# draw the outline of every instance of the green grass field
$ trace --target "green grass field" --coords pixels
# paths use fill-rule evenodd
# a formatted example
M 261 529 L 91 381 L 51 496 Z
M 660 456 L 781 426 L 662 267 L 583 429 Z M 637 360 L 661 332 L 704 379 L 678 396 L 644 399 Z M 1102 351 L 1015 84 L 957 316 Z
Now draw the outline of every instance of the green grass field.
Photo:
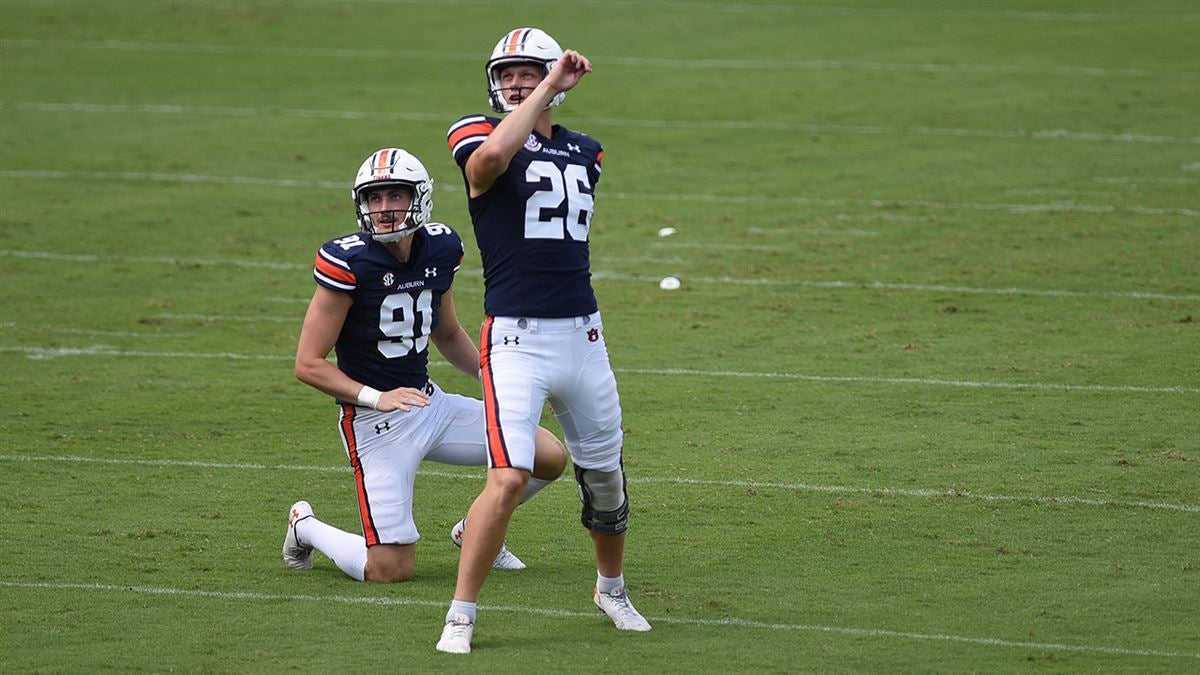
M 3 672 L 484 672 L 1200 672 L 1200 53 L 1195 2 L 876 0 L 806 3 L 280 0 L 3 0 L 0 4 L 0 642 Z M 592 59 L 595 68 L 555 117 L 602 140 L 607 154 L 591 235 L 594 278 L 622 395 L 633 512 L 626 575 L 636 605 L 656 626 L 650 634 L 618 634 L 590 603 L 594 567 L 572 480 L 557 483 L 517 513 L 508 541 L 530 569 L 492 575 L 483 593 L 474 653 L 458 658 L 434 652 L 458 560 L 446 534 L 482 486 L 482 472 L 430 465 L 417 484 L 418 578 L 400 586 L 353 583 L 321 556 L 311 573 L 288 571 L 278 557 L 287 506 L 306 497 L 325 521 L 356 531 L 354 494 L 329 399 L 295 380 L 291 361 L 319 244 L 355 228 L 347 189 L 359 162 L 376 148 L 399 144 L 422 158 L 438 182 L 434 217 L 462 233 L 469 251 L 456 285 L 459 315 L 472 334 L 482 318 L 482 282 L 460 182 L 443 136 L 459 115 L 486 110 L 483 62 L 497 38 L 518 25 L 537 25 Z M 479 386 L 439 361 L 431 370 L 446 390 L 474 393 Z M 682 290 L 658 290 L 664 275 L 679 276 Z

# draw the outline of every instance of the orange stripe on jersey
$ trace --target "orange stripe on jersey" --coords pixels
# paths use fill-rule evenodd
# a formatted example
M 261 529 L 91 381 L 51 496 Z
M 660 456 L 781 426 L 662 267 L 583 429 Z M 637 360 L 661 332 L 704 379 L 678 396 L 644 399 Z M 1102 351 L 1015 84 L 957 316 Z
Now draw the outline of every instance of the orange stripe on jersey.
M 350 271 L 335 265 L 327 261 L 318 253 L 315 260 L 315 267 L 321 274 L 328 277 L 341 282 L 352 285 L 357 285 L 355 275 Z
M 603 154 L 604 156 L 604 151 L 600 150 L 598 154 L 597 153 L 596 162 L 598 164 L 602 164 Z
M 483 325 L 480 341 L 480 355 L 485 411 L 487 443 L 489 454 L 489 468 L 512 468 L 504 441 L 499 419 L 499 405 L 496 398 L 490 363 L 490 341 L 493 327 L 494 317 L 487 316 Z
M 353 423 L 356 413 L 355 407 L 348 404 L 342 404 L 341 430 L 355 479 L 360 517 L 362 523 L 365 542 L 368 547 L 379 543 L 378 533 L 373 523 L 362 469 L 357 447 L 357 441 L 354 430 Z
M 448 138 L 448 145 L 452 149 L 465 138 L 476 135 L 490 135 L 494 129 L 494 124 L 484 121 L 463 126 L 452 133 Z

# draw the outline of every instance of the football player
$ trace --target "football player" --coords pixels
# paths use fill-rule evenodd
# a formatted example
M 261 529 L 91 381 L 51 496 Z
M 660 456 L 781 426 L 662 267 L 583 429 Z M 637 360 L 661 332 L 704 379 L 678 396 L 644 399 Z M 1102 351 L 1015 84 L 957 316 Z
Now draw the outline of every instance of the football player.
M 450 364 L 476 378 L 479 372 L 480 354 L 456 317 L 452 294 L 454 276 L 464 255 L 459 235 L 446 224 L 431 222 L 433 182 L 422 163 L 401 148 L 384 148 L 372 154 L 360 166 L 351 189 L 360 231 L 329 240 L 317 251 L 313 273 L 317 285 L 305 317 L 296 352 L 295 371 L 299 380 L 335 398 L 340 408 L 338 428 L 354 477 L 363 535 L 343 531 L 316 519 L 308 502 L 299 500 L 291 508 L 282 551 L 284 563 L 295 570 L 312 568 L 314 548 L 329 556 L 344 573 L 357 580 L 396 582 L 410 580 L 414 571 L 414 548 L 419 536 L 412 512 L 414 482 L 419 464 L 426 459 L 453 465 L 478 466 L 487 462 L 483 402 L 443 391 L 426 373 L 430 340 Z M 563 446 L 548 430 L 537 428 L 533 477 L 520 497 L 526 500 L 561 475 L 567 459 Z M 501 545 L 490 562 L 498 568 L 523 568 L 524 564 Z M 337 351 L 337 366 L 325 359 L 331 350 Z M 456 538 L 462 537 L 462 520 L 454 528 Z
M 601 318 L 590 281 L 588 235 L 603 154 L 602 144 L 584 134 L 551 123 L 552 111 L 592 68 L 587 58 L 573 50 L 563 51 L 553 38 L 537 28 L 521 28 L 508 32 L 495 47 L 485 67 L 488 94 L 493 111 L 506 116 L 468 115 L 451 125 L 447 142 L 464 178 L 471 217 L 483 264 L 486 316 L 480 340 L 489 465 L 485 487 L 468 512 L 470 524 L 460 556 L 456 589 L 437 650 L 468 654 L 476 618 L 476 601 L 494 557 L 501 549 L 511 515 L 535 472 L 536 432 L 545 401 L 550 401 L 574 464 L 582 502 L 582 525 L 589 531 L 598 567 L 593 601 L 621 630 L 648 631 L 651 627 L 629 601 L 623 576 L 623 559 L 629 507 L 622 457 L 621 412 L 615 378 L 608 359 Z

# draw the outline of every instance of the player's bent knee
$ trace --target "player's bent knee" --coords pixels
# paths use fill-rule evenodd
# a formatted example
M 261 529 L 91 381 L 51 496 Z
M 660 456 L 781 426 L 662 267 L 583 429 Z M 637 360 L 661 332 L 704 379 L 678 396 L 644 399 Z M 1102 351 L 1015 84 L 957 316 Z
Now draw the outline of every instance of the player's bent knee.
M 568 454 L 562 442 L 549 431 L 538 426 L 535 443 L 535 454 L 533 476 L 541 480 L 553 481 L 561 476 L 566 467 Z
M 379 583 L 398 583 L 410 581 L 413 577 L 415 572 L 415 558 L 413 554 L 413 545 L 380 545 L 371 547 L 368 551 L 368 558 L 364 570 L 364 580 Z
M 579 485 L 582 504 L 581 522 L 586 529 L 601 534 L 619 534 L 625 531 L 628 523 L 629 503 L 623 466 L 613 471 L 599 471 L 575 466 L 575 477 Z
M 505 469 L 492 469 L 488 471 L 484 492 L 493 495 L 494 499 L 513 500 L 514 505 L 524 491 L 531 473 L 523 469 L 507 468 Z

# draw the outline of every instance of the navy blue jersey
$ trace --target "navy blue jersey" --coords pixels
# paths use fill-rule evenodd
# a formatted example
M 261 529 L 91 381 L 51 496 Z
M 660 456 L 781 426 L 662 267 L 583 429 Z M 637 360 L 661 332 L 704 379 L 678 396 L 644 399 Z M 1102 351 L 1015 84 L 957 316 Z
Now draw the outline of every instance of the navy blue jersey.
M 427 371 L 429 337 L 437 323 L 442 296 L 450 288 L 463 257 L 463 244 L 458 234 L 446 224 L 430 223 L 413 233 L 413 246 L 408 263 L 400 263 L 386 247 L 361 232 L 330 240 L 318 250 L 313 274 L 317 284 L 331 290 L 350 294 L 353 302 L 335 345 L 338 368 L 355 380 L 382 391 L 401 387 L 424 388 L 428 378 Z
M 490 316 L 570 317 L 591 314 L 598 308 L 590 281 L 588 235 L 594 204 L 594 189 L 600 177 L 603 148 L 597 140 L 555 124 L 550 139 L 534 132 L 487 192 L 467 202 L 481 256 L 485 283 L 484 310 Z M 448 131 L 448 142 L 456 162 L 464 172 L 468 157 L 481 145 L 500 122 L 499 118 L 474 114 L 460 119 Z

